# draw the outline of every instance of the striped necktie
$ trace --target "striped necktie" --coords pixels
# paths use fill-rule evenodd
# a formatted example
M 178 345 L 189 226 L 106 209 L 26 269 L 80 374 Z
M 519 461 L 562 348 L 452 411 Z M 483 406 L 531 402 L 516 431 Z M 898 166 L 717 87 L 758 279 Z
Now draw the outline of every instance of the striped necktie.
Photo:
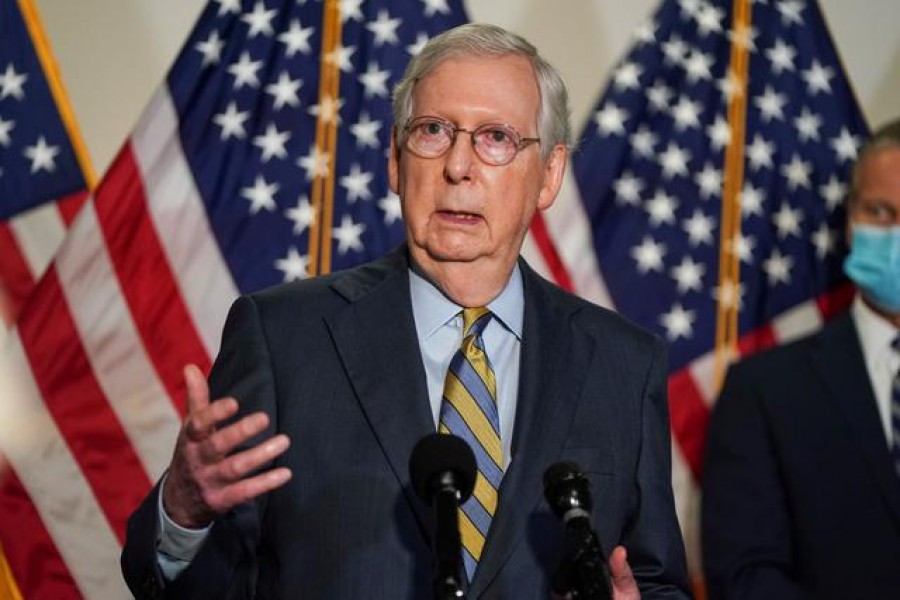
M 893 376 L 891 392 L 891 417 L 893 438 L 892 455 L 896 472 L 900 477 L 900 368 Z M 892 349 L 900 356 L 900 334 L 892 341 Z
M 470 581 L 479 560 L 498 501 L 498 490 L 503 473 L 503 464 L 498 411 L 496 403 L 496 380 L 491 364 L 485 352 L 482 333 L 493 315 L 486 307 L 463 309 L 464 332 L 462 344 L 451 360 L 445 381 L 439 423 L 439 432 L 455 434 L 464 439 L 471 447 L 476 457 L 478 472 L 473 494 L 460 508 L 459 519 L 463 550 L 463 561 Z

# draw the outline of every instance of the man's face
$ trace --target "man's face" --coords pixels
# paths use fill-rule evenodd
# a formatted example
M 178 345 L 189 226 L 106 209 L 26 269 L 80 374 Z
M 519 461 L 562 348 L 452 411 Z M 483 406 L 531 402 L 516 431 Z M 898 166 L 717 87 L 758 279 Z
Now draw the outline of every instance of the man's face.
M 900 225 L 900 148 L 884 148 L 867 157 L 859 166 L 856 196 L 851 206 L 851 223 L 887 227 Z
M 542 161 L 540 144 L 530 144 L 524 147 L 508 165 L 489 166 L 476 155 L 468 133 L 459 132 L 455 144 L 439 158 L 424 158 L 396 146 L 398 140 L 394 139 L 389 165 L 390 187 L 400 196 L 410 250 L 417 263 L 433 277 L 444 263 L 468 263 L 509 271 L 518 255 L 523 238 L 536 209 L 544 210 L 551 205 L 559 188 L 566 159 L 564 146 L 556 147 L 546 162 Z M 521 137 L 538 137 L 540 93 L 531 64 L 523 57 L 509 56 L 500 58 L 476 57 L 457 57 L 446 60 L 417 84 L 413 93 L 413 118 L 425 116 L 438 117 L 468 131 L 488 123 L 511 125 Z
M 900 328 L 900 263 L 897 259 L 897 230 L 900 226 L 900 148 L 884 148 L 866 156 L 858 166 L 855 195 L 851 202 L 847 233 L 852 246 L 850 255 L 845 263 L 845 270 L 860 290 L 862 297 L 873 310 Z

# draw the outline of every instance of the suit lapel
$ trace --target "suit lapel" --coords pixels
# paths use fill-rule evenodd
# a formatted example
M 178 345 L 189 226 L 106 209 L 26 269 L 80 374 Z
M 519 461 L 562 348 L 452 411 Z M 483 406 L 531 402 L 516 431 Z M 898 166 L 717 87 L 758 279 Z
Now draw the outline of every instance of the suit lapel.
M 525 311 L 520 363 L 520 377 L 512 451 L 513 459 L 500 487 L 500 504 L 493 520 L 482 556 L 469 590 L 469 597 L 476 598 L 496 576 L 510 557 L 526 530 L 528 517 L 543 498 L 543 471 L 560 457 L 574 413 L 593 350 L 591 339 L 571 326 L 572 311 L 549 298 L 544 283 L 524 262 L 520 262 L 525 286 Z
M 819 373 L 831 391 L 828 397 L 848 425 L 850 434 L 859 447 L 865 459 L 866 466 L 897 522 L 900 526 L 900 482 L 894 469 L 877 409 L 876 402 L 853 321 L 847 313 L 823 331 L 822 343 L 813 350 L 812 358 Z
M 413 447 L 420 438 L 434 430 L 425 377 L 412 312 L 404 247 L 402 252 L 395 252 L 369 269 L 349 277 L 338 279 L 333 287 L 350 301 L 345 310 L 326 321 L 337 350 L 364 413 L 423 530 L 428 532 L 430 517 L 425 506 L 415 495 L 410 485 L 408 463 Z

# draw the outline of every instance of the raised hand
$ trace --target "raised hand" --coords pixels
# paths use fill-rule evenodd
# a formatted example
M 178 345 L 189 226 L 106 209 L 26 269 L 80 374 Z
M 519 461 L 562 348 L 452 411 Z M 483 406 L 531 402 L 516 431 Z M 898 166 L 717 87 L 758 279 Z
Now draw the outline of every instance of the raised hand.
M 269 423 L 268 415 L 261 412 L 250 414 L 225 427 L 219 428 L 222 423 L 236 414 L 239 405 L 234 398 L 226 397 L 210 402 L 208 385 L 200 369 L 194 365 L 187 365 L 184 370 L 188 401 L 188 412 L 178 436 L 173 457 L 163 491 L 163 505 L 167 515 L 178 525 L 188 528 L 202 528 L 233 507 L 279 487 L 291 478 L 291 470 L 283 466 L 248 476 L 255 469 L 281 455 L 289 446 L 289 438 L 283 434 L 275 435 L 248 449 L 233 453 L 239 446 L 266 429 Z

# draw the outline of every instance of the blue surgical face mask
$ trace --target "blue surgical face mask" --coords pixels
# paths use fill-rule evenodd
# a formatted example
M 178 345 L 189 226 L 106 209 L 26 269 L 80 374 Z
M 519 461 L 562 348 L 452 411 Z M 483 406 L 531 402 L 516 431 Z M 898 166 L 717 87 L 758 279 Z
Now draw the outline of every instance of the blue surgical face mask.
M 854 224 L 852 228 L 852 240 L 850 253 L 844 263 L 844 271 L 870 301 L 887 312 L 900 315 L 900 226 L 882 227 Z

